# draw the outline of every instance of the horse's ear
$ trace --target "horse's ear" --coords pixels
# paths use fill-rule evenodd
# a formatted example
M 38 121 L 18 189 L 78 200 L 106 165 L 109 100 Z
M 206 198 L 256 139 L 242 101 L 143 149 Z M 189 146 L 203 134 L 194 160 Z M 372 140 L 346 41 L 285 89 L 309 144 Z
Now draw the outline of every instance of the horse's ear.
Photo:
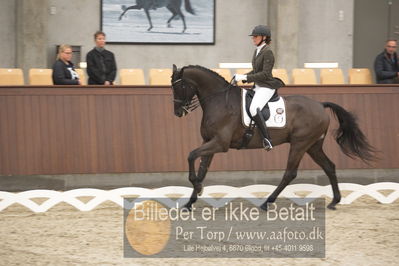
M 175 64 L 173 64 L 173 72 L 174 74 L 177 70 L 177 68 Z

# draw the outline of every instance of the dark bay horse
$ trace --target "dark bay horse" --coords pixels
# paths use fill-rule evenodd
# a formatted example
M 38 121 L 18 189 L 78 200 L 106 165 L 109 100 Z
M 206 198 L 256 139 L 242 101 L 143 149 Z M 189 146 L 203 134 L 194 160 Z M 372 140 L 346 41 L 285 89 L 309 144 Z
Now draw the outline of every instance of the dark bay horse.
M 146 15 L 150 25 L 147 31 L 150 31 L 153 27 L 149 10 L 154 8 L 158 8 L 165 7 L 171 12 L 172 12 L 172 16 L 168 19 L 167 24 L 168 27 L 171 27 L 171 22 L 177 15 L 181 18 L 183 22 L 183 34 L 187 28 L 186 26 L 185 17 L 181 10 L 182 0 L 136 0 L 136 5 L 127 7 L 126 6 L 122 6 L 123 11 L 119 18 L 120 21 L 128 10 L 137 9 L 137 10 L 144 9 Z M 196 14 L 191 6 L 190 0 L 184 0 L 185 6 L 186 11 L 194 15 Z
M 188 157 L 189 171 L 189 179 L 194 189 L 189 201 L 185 206 L 189 210 L 202 192 L 203 186 L 202 184 L 215 153 L 226 152 L 231 148 L 240 148 L 245 129 L 241 121 L 241 88 L 231 85 L 223 78 L 215 72 L 200 66 L 186 66 L 179 70 L 173 64 L 172 84 L 174 103 L 174 112 L 176 116 L 181 117 L 185 115 L 199 104 L 203 111 L 201 126 L 201 135 L 203 139 L 203 144 L 195 150 L 191 151 Z M 283 189 L 297 176 L 297 170 L 301 160 L 306 152 L 322 168 L 328 177 L 333 191 L 333 200 L 327 207 L 332 210 L 340 202 L 341 196 L 338 186 L 334 163 L 327 157 L 322 148 L 330 121 L 329 115 L 324 109 L 329 107 L 339 122 L 339 128 L 336 132 L 335 138 L 344 154 L 352 158 L 358 157 L 367 163 L 375 159 L 374 149 L 368 142 L 358 125 L 354 115 L 338 105 L 330 102 L 319 102 L 303 96 L 294 95 L 285 97 L 287 120 L 286 127 L 279 129 L 269 129 L 273 147 L 285 143 L 290 143 L 290 147 L 286 169 L 281 182 L 275 190 L 260 207 L 267 211 L 267 203 L 274 202 Z M 256 149 L 263 148 L 260 134 L 257 130 L 248 145 L 247 149 Z M 197 175 L 195 167 L 195 159 L 201 158 Z

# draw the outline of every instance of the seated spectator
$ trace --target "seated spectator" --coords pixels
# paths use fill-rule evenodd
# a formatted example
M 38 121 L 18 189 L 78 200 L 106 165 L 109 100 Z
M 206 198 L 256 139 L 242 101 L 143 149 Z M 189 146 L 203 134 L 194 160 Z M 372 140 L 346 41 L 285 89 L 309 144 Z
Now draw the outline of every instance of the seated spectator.
M 52 76 L 54 85 L 81 85 L 78 74 L 75 71 L 73 63 L 70 61 L 72 57 L 72 50 L 71 46 L 67 45 L 61 45 L 58 50 L 57 60 L 53 66 L 53 72 Z
M 392 84 L 399 83 L 399 72 L 398 57 L 396 52 L 397 44 L 396 40 L 391 39 L 387 40 L 384 51 L 377 56 L 374 63 L 374 67 L 376 78 L 377 83 L 382 84 Z

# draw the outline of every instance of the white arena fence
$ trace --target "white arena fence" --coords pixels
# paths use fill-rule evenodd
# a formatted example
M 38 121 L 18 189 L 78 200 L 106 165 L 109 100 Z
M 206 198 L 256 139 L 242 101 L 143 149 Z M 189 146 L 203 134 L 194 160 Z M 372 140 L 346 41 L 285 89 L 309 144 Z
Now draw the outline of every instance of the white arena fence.
M 189 198 L 192 192 L 192 187 L 171 186 L 154 189 L 149 189 L 137 187 L 129 187 L 110 190 L 105 190 L 85 188 L 71 190 L 62 192 L 51 190 L 32 190 L 23 192 L 15 193 L 0 191 L 0 212 L 14 204 L 19 204 L 24 206 L 34 212 L 46 212 L 54 206 L 63 202 L 69 204 L 77 209 L 81 211 L 91 211 L 99 205 L 107 201 L 112 201 L 123 208 L 124 197 L 134 197 L 138 200 L 143 198 L 148 199 L 152 199 L 165 198 L 166 202 L 171 198 Z M 242 187 L 236 187 L 217 185 L 204 187 L 204 191 L 201 198 L 207 198 L 207 202 L 211 205 L 220 205 L 220 199 L 227 199 L 244 198 L 250 200 L 254 204 L 259 206 L 265 201 L 266 195 L 274 191 L 277 186 L 269 185 L 253 185 Z M 341 204 L 350 204 L 360 197 L 366 195 L 375 199 L 379 202 L 385 204 L 392 203 L 399 198 L 399 183 L 387 182 L 383 182 L 366 185 L 362 185 L 350 183 L 339 183 L 340 192 L 345 192 L 340 203 Z M 306 198 L 318 198 L 326 196 L 332 198 L 332 190 L 330 185 L 322 186 L 310 184 L 294 184 L 286 187 L 279 197 L 308 199 Z M 88 202 L 82 202 L 78 197 L 93 197 Z M 31 199 L 43 199 L 47 199 L 39 205 Z M 387 190 L 391 191 L 387 197 L 378 191 Z M 302 197 L 297 194 L 299 192 L 309 192 L 306 196 Z M 258 198 L 259 193 L 265 196 Z

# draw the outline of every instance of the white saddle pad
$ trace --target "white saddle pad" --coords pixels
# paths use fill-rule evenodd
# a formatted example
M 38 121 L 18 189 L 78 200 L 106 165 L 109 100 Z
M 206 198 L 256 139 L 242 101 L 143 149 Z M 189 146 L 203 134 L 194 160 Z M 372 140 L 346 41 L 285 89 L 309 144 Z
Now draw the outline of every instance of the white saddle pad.
M 266 121 L 266 125 L 269 129 L 269 127 L 280 128 L 285 126 L 286 124 L 286 115 L 285 102 L 281 95 L 279 100 L 275 102 L 270 102 L 268 103 L 270 111 L 270 116 L 268 120 Z M 249 127 L 250 120 L 251 120 L 245 109 L 246 104 L 245 103 L 247 90 L 242 90 L 242 120 L 243 124 L 247 127 Z

